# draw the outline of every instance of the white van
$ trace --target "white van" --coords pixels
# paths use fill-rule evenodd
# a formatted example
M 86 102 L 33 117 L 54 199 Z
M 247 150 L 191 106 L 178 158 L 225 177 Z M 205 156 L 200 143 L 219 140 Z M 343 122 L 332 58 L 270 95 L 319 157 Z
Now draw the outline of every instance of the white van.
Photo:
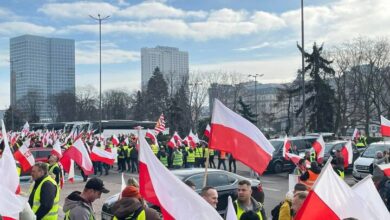
M 390 141 L 384 141 L 386 142 L 380 141 L 382 142 L 378 142 L 372 143 L 363 151 L 361 155 L 354 163 L 353 169 L 353 173 L 352 174 L 355 180 L 360 180 L 364 178 L 369 174 L 370 174 L 370 166 L 373 162 L 373 161 L 376 156 L 376 152 L 380 151 L 382 152 L 386 150 L 388 151 L 390 148 Z

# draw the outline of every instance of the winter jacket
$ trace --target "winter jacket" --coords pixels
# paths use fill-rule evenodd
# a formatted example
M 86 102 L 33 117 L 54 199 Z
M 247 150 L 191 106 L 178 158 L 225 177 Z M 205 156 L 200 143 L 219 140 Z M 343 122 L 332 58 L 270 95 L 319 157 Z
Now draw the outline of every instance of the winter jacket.
M 66 198 L 63 210 L 65 214 L 69 211 L 69 219 L 72 220 L 86 220 L 95 219 L 94 214 L 93 207 L 92 209 L 92 204 L 86 201 L 80 196 L 81 194 L 82 193 L 78 191 L 74 191 Z
M 291 212 L 291 200 L 288 199 L 287 198 L 281 206 L 279 212 L 279 216 L 278 220 L 290 220 L 292 219 Z
M 119 219 L 124 219 L 140 209 L 144 209 L 145 210 L 146 220 L 159 220 L 161 219 L 157 211 L 153 209 L 149 208 L 144 208 L 142 203 L 141 203 L 139 199 L 130 197 L 124 197 L 116 202 L 111 209 L 112 212 L 114 216 L 115 216 Z

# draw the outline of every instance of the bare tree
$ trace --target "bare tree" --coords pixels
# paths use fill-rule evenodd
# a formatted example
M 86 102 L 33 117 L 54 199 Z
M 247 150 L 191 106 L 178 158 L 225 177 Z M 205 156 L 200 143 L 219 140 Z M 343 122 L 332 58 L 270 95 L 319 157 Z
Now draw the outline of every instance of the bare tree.
M 98 92 L 97 91 L 93 86 L 89 85 L 86 86 L 77 88 L 76 97 L 76 119 L 79 120 L 97 120 L 98 118 L 98 100 L 97 96 Z
M 126 91 L 120 90 L 116 89 L 118 90 L 109 90 L 104 92 L 103 97 L 102 104 L 103 102 L 103 110 L 104 118 L 107 119 L 125 119 L 129 116 L 131 99 L 129 95 Z
M 30 122 L 39 122 L 40 118 L 38 112 L 41 110 L 39 105 L 38 102 L 41 97 L 37 90 L 29 90 L 26 95 L 17 101 L 17 105 L 18 107 L 26 117 L 26 119 Z
M 74 121 L 75 117 L 76 107 L 76 98 L 74 93 L 70 92 L 62 92 L 57 94 L 56 94 L 49 98 L 50 100 L 50 104 L 54 110 L 54 114 L 51 117 L 57 121 Z

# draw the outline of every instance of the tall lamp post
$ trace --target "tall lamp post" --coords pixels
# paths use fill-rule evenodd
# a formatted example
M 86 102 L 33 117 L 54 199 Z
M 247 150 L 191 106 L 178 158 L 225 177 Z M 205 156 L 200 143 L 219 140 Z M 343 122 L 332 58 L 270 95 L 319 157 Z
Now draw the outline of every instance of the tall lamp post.
M 102 87 L 102 82 L 101 77 L 102 79 L 101 62 L 101 27 L 102 21 L 107 19 L 111 16 L 106 16 L 102 18 L 100 14 L 96 17 L 89 15 L 92 19 L 97 20 L 99 23 L 99 69 L 100 76 L 99 79 L 99 106 L 100 110 L 99 123 L 99 134 L 101 138 L 102 126 Z
M 303 93 L 302 96 L 303 100 L 302 107 L 303 113 L 302 111 L 303 120 L 303 135 L 307 134 L 306 133 L 306 115 L 305 96 L 305 76 L 304 57 L 304 16 L 304 5 L 303 0 L 301 0 L 301 37 L 302 55 L 301 60 L 302 68 L 301 66 L 302 82 Z
M 252 77 L 253 77 L 255 82 L 255 104 L 256 120 L 256 124 L 258 124 L 257 119 L 258 121 L 258 114 L 257 99 L 257 77 L 261 77 L 265 74 L 251 74 L 247 76 Z
M 18 61 L 19 60 L 15 60 L 11 59 L 10 61 L 9 59 L 10 64 L 11 78 L 12 85 L 11 86 L 11 95 L 12 96 L 12 87 L 17 84 L 16 83 L 15 81 L 16 79 L 16 74 L 14 70 L 14 63 Z M 14 132 L 14 108 L 16 103 L 13 103 L 12 99 L 14 98 L 11 97 L 11 121 L 12 129 Z M 13 88 L 14 91 L 13 92 L 15 93 L 16 88 Z M 13 101 L 16 102 L 16 99 Z M 16 97 L 16 94 L 15 95 Z

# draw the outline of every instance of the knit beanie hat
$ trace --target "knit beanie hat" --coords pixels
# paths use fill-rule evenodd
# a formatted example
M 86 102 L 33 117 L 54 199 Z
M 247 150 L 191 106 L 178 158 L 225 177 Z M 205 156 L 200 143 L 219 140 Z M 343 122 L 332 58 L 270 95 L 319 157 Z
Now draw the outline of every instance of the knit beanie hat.
M 130 197 L 139 198 L 137 199 L 141 198 L 141 196 L 137 187 L 133 186 L 127 186 L 122 192 L 122 197 Z

